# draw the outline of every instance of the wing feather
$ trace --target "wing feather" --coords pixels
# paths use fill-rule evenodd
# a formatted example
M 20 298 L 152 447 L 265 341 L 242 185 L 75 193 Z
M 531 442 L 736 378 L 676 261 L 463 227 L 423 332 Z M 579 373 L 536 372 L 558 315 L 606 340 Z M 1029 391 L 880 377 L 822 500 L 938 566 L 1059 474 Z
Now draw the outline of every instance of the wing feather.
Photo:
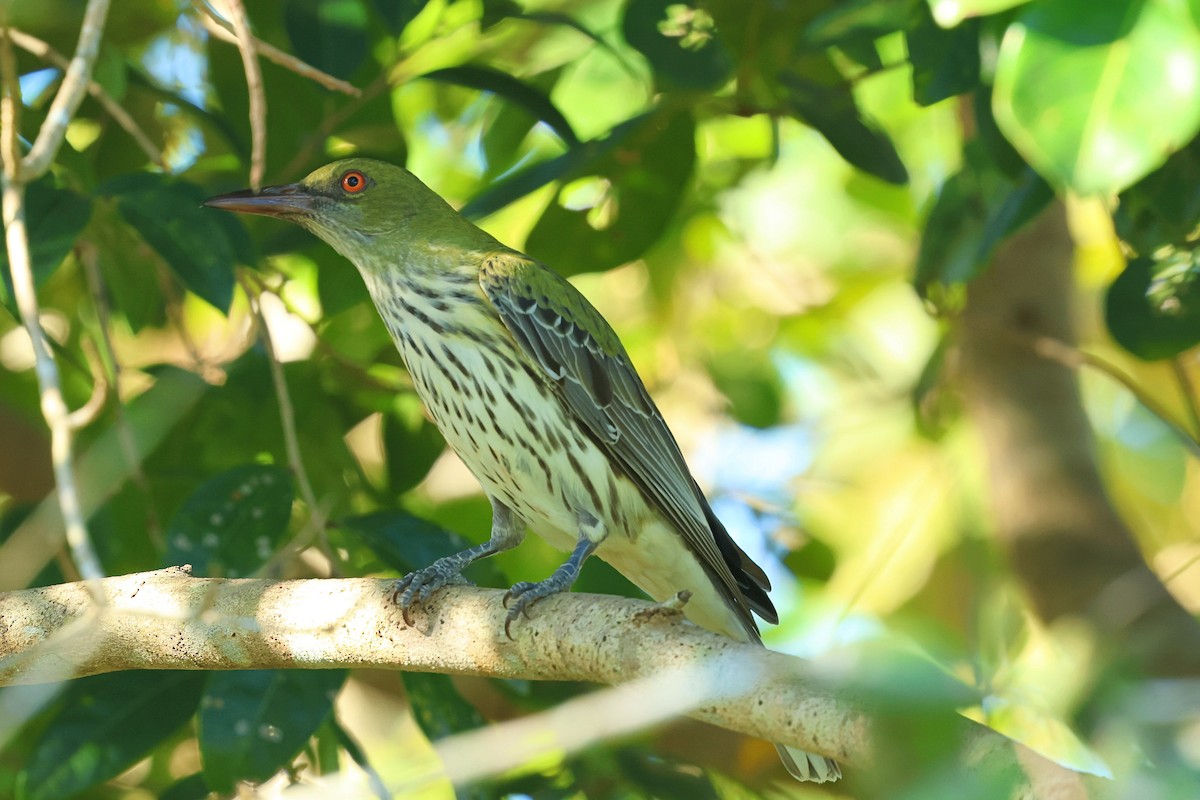
M 572 285 L 556 273 L 516 253 L 500 253 L 487 259 L 481 271 L 480 284 L 516 342 L 555 384 L 570 412 L 577 417 L 604 451 L 641 490 L 644 496 L 672 523 L 718 585 L 753 636 L 758 634 L 750 609 L 774 623 L 778 618 L 766 593 L 770 587 L 764 572 L 735 544 L 711 510 L 690 473 L 675 440 L 611 327 Z

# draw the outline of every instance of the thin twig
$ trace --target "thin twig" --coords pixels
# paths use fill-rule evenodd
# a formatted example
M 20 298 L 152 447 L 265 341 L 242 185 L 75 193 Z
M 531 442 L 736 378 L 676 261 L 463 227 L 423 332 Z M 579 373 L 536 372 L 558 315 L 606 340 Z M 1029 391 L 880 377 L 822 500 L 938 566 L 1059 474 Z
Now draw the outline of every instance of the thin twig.
M 35 180 L 46 172 L 57 153 L 65 136 L 66 130 L 86 92 L 98 52 L 110 0 L 88 0 L 75 53 L 30 151 L 22 161 L 18 177 L 25 183 Z
M 91 424 L 98 417 L 104 406 L 108 395 L 108 384 L 103 365 L 98 349 L 89 340 L 84 339 L 82 345 L 93 379 L 93 387 L 89 399 L 81 406 L 68 414 L 67 423 L 72 430 L 79 430 Z
M 1169 360 L 1171 366 L 1182 393 L 1192 426 L 1192 436 L 1200 436 L 1200 402 L 1198 402 L 1197 393 L 1181 357 L 1177 356 Z
M 162 152 L 118 102 L 108 94 L 100 84 L 93 80 L 88 80 L 87 89 L 119 126 L 129 134 L 152 162 L 166 170 L 166 165 Z M 70 64 L 67 58 L 40 39 L 15 29 L 10 29 L 9 34 L 14 44 L 32 54 L 64 70 L 68 69 Z
M 332 568 L 336 569 L 337 562 L 333 557 L 325 532 L 327 519 L 323 508 L 319 505 L 304 465 L 299 445 L 294 410 L 283 369 L 275 350 L 269 326 L 261 304 L 260 295 L 244 276 L 239 276 L 239 280 L 246 294 L 251 310 L 257 321 L 257 325 L 266 353 L 278 404 L 285 445 L 290 468 L 295 476 L 301 497 L 309 510 L 311 531 L 310 535 L 315 534 L 320 548 L 328 558 Z
M 1141 405 L 1167 427 L 1195 458 L 1200 458 L 1200 441 L 1164 407 L 1117 366 L 1098 356 L 1081 350 L 1069 344 L 1047 336 L 1033 338 L 1031 343 L 1035 354 L 1074 369 L 1087 366 L 1108 376 L 1129 391 Z
M 300 76 L 313 81 L 326 88 L 355 97 L 360 96 L 361 91 L 351 84 L 322 71 L 258 38 L 253 37 L 254 46 L 260 56 Z M 202 20 L 204 27 L 212 35 L 223 42 L 238 45 L 238 37 L 231 32 L 231 24 L 217 16 L 207 4 L 199 4 L 205 15 Z
M 161 547 L 164 543 L 161 521 L 158 516 L 148 480 L 142 466 L 133 432 L 125 411 L 121 384 L 123 367 L 111 337 L 111 314 L 100 271 L 95 247 L 90 244 L 83 244 L 79 249 L 79 256 L 84 268 L 85 277 L 96 313 L 100 332 L 100 341 L 107 359 L 109 371 L 108 377 L 114 401 L 115 425 L 121 448 L 133 482 L 146 499 L 146 514 L 147 532 L 152 542 Z
M 249 182 L 254 190 L 261 188 L 265 165 L 266 137 L 266 117 L 267 111 L 260 65 L 258 61 L 256 40 L 251 34 L 246 10 L 241 0 L 227 0 L 227 7 L 237 39 L 237 46 L 241 56 L 246 77 L 249 100 L 249 116 L 252 143 Z
M 87 580 L 97 602 L 102 602 L 98 582 L 103 576 L 101 565 L 88 536 L 73 469 L 73 435 L 69 410 L 62 394 L 60 374 L 41 324 L 25 219 L 25 185 L 22 175 L 41 175 L 25 166 L 31 160 L 18 161 L 19 97 L 15 60 L 8 28 L 4 27 L 0 37 L 0 81 L 3 85 L 0 124 L 4 157 L 2 200 L 6 244 L 15 300 L 33 347 L 42 413 L 51 432 L 52 461 L 68 546 L 81 576 Z M 98 38 L 102 23 L 88 27 L 94 5 L 108 6 L 104 0 L 89 3 L 84 29 Z M 53 109 L 59 105 L 57 96 L 42 132 L 57 122 Z M 80 48 L 94 50 L 97 45 L 81 34 Z M 51 159 L 62 140 L 58 137 L 46 152 Z M 86 82 L 87 72 L 81 80 L 77 71 L 73 76 L 76 83 Z M 58 96 L 67 92 L 67 79 Z M 48 141 L 40 132 L 36 142 Z M 72 114 L 78 103 L 69 108 Z

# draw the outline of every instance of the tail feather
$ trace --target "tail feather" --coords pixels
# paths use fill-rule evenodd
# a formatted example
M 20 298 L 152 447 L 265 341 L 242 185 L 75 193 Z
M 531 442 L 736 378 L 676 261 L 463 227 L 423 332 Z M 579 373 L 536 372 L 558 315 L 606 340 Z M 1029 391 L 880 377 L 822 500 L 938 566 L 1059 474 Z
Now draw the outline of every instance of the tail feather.
M 835 781 L 841 777 L 841 770 L 836 761 L 817 755 L 805 752 L 795 748 L 776 745 L 777 752 L 787 771 L 797 780 L 818 783 L 822 783 Z

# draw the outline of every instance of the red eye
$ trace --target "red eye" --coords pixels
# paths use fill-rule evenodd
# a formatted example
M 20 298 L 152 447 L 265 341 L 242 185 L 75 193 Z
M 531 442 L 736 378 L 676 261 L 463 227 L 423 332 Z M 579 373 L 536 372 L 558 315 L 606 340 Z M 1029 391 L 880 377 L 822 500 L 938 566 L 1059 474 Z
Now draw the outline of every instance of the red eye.
M 365 175 L 361 172 L 357 170 L 350 170 L 343 174 L 340 180 L 340 186 L 346 192 L 352 194 L 362 192 L 367 186 L 368 181 Z

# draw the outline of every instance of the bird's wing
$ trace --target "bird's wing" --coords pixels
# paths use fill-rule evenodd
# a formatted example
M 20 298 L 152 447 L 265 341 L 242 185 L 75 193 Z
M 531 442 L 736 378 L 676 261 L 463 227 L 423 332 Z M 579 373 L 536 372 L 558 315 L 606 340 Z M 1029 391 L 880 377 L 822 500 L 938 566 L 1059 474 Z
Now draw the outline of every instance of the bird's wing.
M 521 255 L 511 252 L 489 255 L 479 273 L 482 288 L 518 345 L 552 379 L 568 409 L 581 421 L 598 444 L 685 539 L 689 547 L 725 593 L 750 633 L 757 635 L 750 608 L 772 623 L 778 618 L 765 592 L 771 588 L 764 572 L 736 545 L 712 512 L 689 471 L 674 438 L 649 395 L 613 329 L 583 295 L 557 273 Z

